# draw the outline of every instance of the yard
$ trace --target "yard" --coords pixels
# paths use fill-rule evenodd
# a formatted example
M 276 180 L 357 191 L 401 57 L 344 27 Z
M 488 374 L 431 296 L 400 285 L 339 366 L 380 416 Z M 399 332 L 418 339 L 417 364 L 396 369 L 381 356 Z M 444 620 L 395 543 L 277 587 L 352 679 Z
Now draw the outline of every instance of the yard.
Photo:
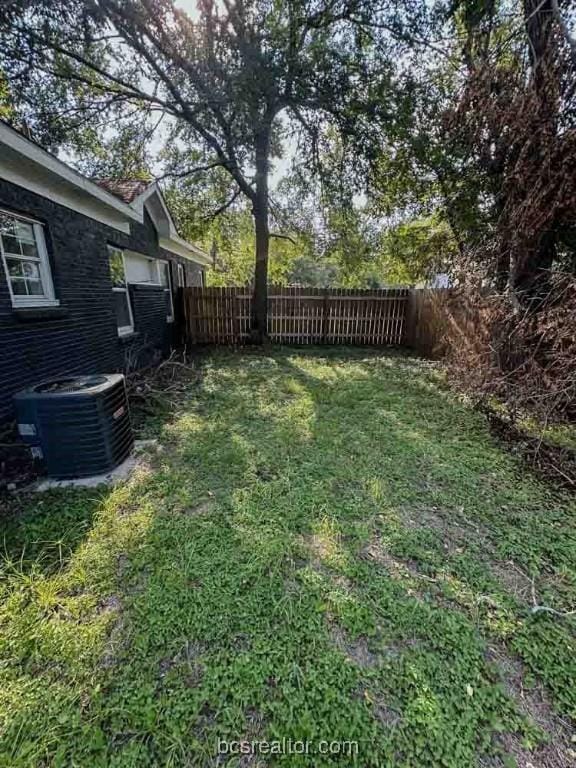
M 535 603 L 568 613 L 576 604 L 576 503 L 539 481 L 493 441 L 481 416 L 450 394 L 435 366 L 407 357 L 360 349 L 278 350 L 272 352 L 214 353 L 203 362 L 203 375 L 168 421 L 154 425 L 161 445 L 131 482 L 111 491 L 59 491 L 31 497 L 4 519 L 0 603 L 0 766 L 103 766 L 320 765 L 488 767 L 556 768 L 575 764 L 576 674 L 575 617 L 531 610 Z M 309 740 L 310 755 L 216 755 L 217 740 L 276 740 Z M 317 754 L 323 742 L 340 742 L 341 755 Z M 351 742 L 358 742 L 358 755 L 347 754 Z

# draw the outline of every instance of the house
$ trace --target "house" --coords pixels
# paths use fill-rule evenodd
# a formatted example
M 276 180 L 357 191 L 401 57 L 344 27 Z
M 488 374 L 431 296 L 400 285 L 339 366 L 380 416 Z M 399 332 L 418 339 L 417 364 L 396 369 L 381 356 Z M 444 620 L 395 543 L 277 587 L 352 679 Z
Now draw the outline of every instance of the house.
M 177 338 L 176 293 L 180 287 L 202 284 L 209 257 L 200 249 L 179 236 L 158 184 L 139 181 L 89 180 L 4 123 L 0 122 L 0 359 L 0 423 L 12 417 L 12 395 L 20 389 L 58 375 L 118 371 L 147 364 L 163 355 Z

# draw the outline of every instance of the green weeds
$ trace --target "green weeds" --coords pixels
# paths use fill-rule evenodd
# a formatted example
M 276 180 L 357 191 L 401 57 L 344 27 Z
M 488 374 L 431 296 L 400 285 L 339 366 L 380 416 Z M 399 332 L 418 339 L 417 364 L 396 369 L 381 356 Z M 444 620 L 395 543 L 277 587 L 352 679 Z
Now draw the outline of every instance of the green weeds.
M 576 589 L 575 501 L 542 484 L 493 442 L 481 417 L 447 393 L 434 367 L 420 361 L 363 350 L 278 350 L 268 353 L 216 353 L 205 359 L 202 382 L 190 387 L 176 416 L 156 429 L 163 447 L 127 485 L 98 493 L 62 491 L 23 499 L 3 521 L 3 559 L 0 578 L 0 766 L 74 766 L 349 765 L 405 768 L 572 764 L 576 758 L 568 724 L 576 715 L 575 619 L 531 613 L 534 598 L 563 612 L 574 608 Z M 322 755 L 242 758 L 216 755 L 217 739 L 358 741 L 358 757 Z

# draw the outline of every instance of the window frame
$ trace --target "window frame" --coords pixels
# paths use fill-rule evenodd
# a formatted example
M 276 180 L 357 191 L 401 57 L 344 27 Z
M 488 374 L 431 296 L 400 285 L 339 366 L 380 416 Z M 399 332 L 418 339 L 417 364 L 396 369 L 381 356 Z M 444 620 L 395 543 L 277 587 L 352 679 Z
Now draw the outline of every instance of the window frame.
M 108 258 L 109 263 L 112 250 L 121 254 L 124 279 L 124 286 L 115 286 L 112 282 L 112 292 L 123 293 L 125 294 L 130 320 L 130 325 L 126 326 L 120 326 L 119 327 L 115 309 L 114 308 L 114 313 L 116 321 L 117 332 L 119 337 L 125 337 L 134 333 L 134 321 L 131 298 L 130 296 L 129 285 L 126 278 L 126 268 L 124 250 L 121 248 L 108 242 L 107 246 Z
M 166 314 L 166 323 L 174 323 L 175 318 L 172 283 L 172 278 L 169 260 L 157 258 L 156 261 L 157 265 L 158 283 L 163 289 L 164 291 L 169 293 L 171 314 Z M 168 277 L 168 286 L 163 285 L 161 273 L 162 265 L 165 265 Z
M 31 217 L 17 213 L 8 209 L 0 208 L 0 213 L 17 220 L 22 221 L 32 226 L 38 258 L 21 256 L 6 253 L 0 236 L 0 258 L 2 262 L 13 309 L 45 307 L 58 307 L 60 303 L 55 294 L 54 285 L 51 266 L 47 249 L 43 223 Z M 45 293 L 41 296 L 21 295 L 13 293 L 12 278 L 9 272 L 7 258 L 17 259 L 23 262 L 31 262 L 37 264 L 42 288 Z
M 186 272 L 183 264 L 177 261 L 177 268 L 178 288 L 186 288 Z

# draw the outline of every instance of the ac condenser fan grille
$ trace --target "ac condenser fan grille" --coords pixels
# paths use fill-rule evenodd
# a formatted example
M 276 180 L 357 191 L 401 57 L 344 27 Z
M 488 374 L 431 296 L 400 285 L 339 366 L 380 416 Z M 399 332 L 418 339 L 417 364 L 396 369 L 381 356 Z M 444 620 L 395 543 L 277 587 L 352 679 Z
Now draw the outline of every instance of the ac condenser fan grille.
M 40 393 L 72 393 L 86 391 L 100 386 L 106 383 L 106 378 L 103 376 L 88 376 L 84 377 L 65 378 L 44 383 L 33 388 L 33 391 Z

